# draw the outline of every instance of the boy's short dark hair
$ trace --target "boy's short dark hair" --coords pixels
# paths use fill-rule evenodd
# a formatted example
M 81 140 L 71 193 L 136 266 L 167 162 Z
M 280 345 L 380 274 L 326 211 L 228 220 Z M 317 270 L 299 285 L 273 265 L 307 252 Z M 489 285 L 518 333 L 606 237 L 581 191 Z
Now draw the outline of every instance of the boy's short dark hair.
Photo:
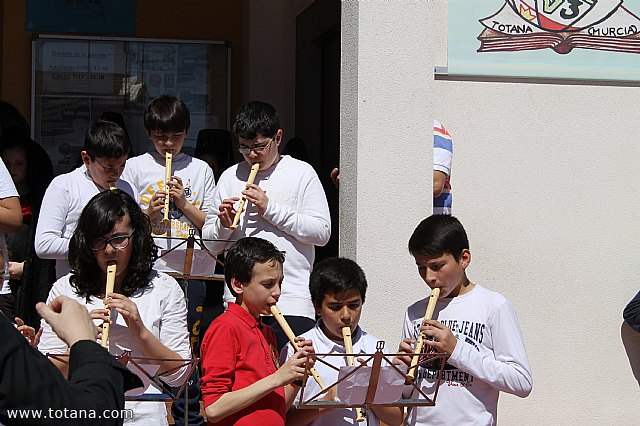
M 252 279 L 253 273 L 253 269 L 256 263 L 265 263 L 274 260 L 282 264 L 285 262 L 285 254 L 276 248 L 271 242 L 261 238 L 253 237 L 245 237 L 236 241 L 225 254 L 225 281 L 231 292 L 234 296 L 238 296 L 231 287 L 231 280 L 233 278 L 242 283 L 247 283 Z
M 236 121 L 233 126 L 233 132 L 237 137 L 245 139 L 253 139 L 260 135 L 271 137 L 277 133 L 280 127 L 277 111 L 273 106 L 267 103 L 259 101 L 252 101 L 242 106 L 237 114 Z
M 432 256 L 446 254 L 451 254 L 457 262 L 461 254 L 464 249 L 469 249 L 469 244 L 466 232 L 464 228 L 458 219 L 449 215 L 432 215 L 421 222 L 415 229 L 409 240 L 408 246 L 409 252 L 413 255 L 423 255 Z
M 334 257 L 320 261 L 314 266 L 309 279 L 309 288 L 313 304 L 318 308 L 322 305 L 325 295 L 330 292 L 335 294 L 354 289 L 358 290 L 364 303 L 368 284 L 363 270 L 356 262 L 350 259 L 338 257 Z
M 96 157 L 105 158 L 118 158 L 125 157 L 129 154 L 130 148 L 130 142 L 128 137 L 121 127 L 111 121 L 97 120 L 87 131 L 85 138 L 83 149 L 93 161 Z
M 144 125 L 147 131 L 181 132 L 188 131 L 190 124 L 190 114 L 188 109 L 183 101 L 173 96 L 163 95 L 156 98 L 148 105 L 144 115 Z

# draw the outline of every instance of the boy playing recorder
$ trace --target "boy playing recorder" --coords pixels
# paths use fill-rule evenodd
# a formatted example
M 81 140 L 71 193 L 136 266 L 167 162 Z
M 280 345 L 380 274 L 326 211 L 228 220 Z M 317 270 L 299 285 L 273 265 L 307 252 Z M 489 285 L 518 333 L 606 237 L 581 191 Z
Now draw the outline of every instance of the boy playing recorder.
M 147 134 L 153 145 L 153 150 L 127 160 L 123 176 L 134 188 L 140 198 L 140 206 L 150 219 L 155 242 L 161 250 L 168 250 L 182 243 L 179 239 L 188 238 L 190 229 L 194 229 L 196 236 L 200 234 L 212 196 L 215 185 L 213 173 L 206 163 L 183 152 L 183 148 L 191 123 L 189 110 L 183 101 L 172 96 L 164 95 L 155 98 L 148 105 L 144 115 L 144 124 Z M 206 291 L 204 280 L 188 279 L 188 326 L 190 331 L 193 353 L 197 356 L 199 352 L 199 327 Z M 203 420 L 199 413 L 199 390 L 192 384 L 197 382 L 197 371 L 189 381 L 189 399 L 185 400 L 186 392 L 172 405 L 172 414 L 178 426 L 183 426 L 184 410 L 188 410 L 188 424 L 201 425 Z M 167 160 L 168 153 L 172 156 L 170 175 L 171 179 L 165 183 Z M 156 260 L 155 269 L 163 270 L 163 258 Z M 169 197 L 169 211 L 165 213 L 166 197 Z M 197 243 L 194 248 L 199 250 Z M 163 220 L 166 214 L 167 220 Z
M 313 342 L 315 352 L 323 354 L 346 353 L 342 331 L 343 327 L 350 327 L 354 354 L 372 354 L 376 352 L 376 345 L 379 339 L 361 329 L 358 325 L 366 295 L 367 283 L 364 272 L 356 262 L 345 258 L 329 258 L 317 263 L 310 275 L 309 288 L 316 313 L 320 318 L 312 329 L 300 336 Z M 357 410 L 349 408 L 296 409 L 292 406 L 287 415 L 287 425 L 324 425 L 328 426 L 354 424 L 363 425 L 380 425 L 379 417 L 388 424 L 397 424 L 399 419 L 388 415 L 389 409 L 375 407 L 364 422 L 356 422 Z M 318 361 L 314 366 L 327 386 L 336 382 L 338 378 L 338 371 Z M 327 356 L 322 360 L 338 368 L 348 365 L 347 357 Z M 307 380 L 305 391 L 305 400 L 321 391 L 316 381 Z M 291 343 L 282 348 L 281 357 L 283 361 L 295 355 Z
M 211 324 L 206 333 L 201 346 L 202 377 L 201 387 L 208 425 L 284 425 L 286 410 L 299 387 L 291 383 L 304 377 L 307 352 L 314 351 L 311 342 L 297 337 L 297 343 L 301 349 L 279 368 L 274 331 L 260 321 L 260 315 L 270 315 L 270 306 L 278 302 L 283 275 L 284 254 L 271 243 L 261 238 L 247 237 L 237 241 L 227 252 L 225 260 L 225 279 L 228 287 L 236 297 L 236 302 L 229 303 L 228 309 Z
M 41 259 L 56 259 L 56 277 L 60 278 L 70 272 L 68 257 L 70 240 L 78 222 L 81 212 L 93 196 L 108 189 L 113 185 L 131 195 L 134 199 L 138 200 L 138 195 L 129 183 L 121 178 L 130 148 L 130 141 L 122 129 L 114 123 L 98 120 L 87 131 L 81 156 L 83 165 L 68 173 L 60 175 L 53 179 L 46 191 L 42 202 L 41 211 L 47 213 L 40 216 L 37 226 L 35 240 L 35 252 Z
M 398 353 L 413 353 L 414 342 L 422 335 L 427 337 L 424 344 L 448 355 L 434 407 L 416 407 L 409 410 L 406 425 L 464 424 L 491 425 L 497 423 L 497 404 L 500 390 L 525 398 L 532 390 L 532 376 L 514 306 L 501 295 L 471 282 L 465 273 L 471 259 L 467 236 L 462 224 L 454 217 L 446 215 L 433 215 L 422 221 L 414 231 L 409 241 L 408 247 L 415 260 L 420 275 L 430 289 L 439 288 L 440 292 L 432 320 L 423 322 L 428 297 L 408 307 L 405 317 L 402 341 Z M 439 365 L 419 366 L 415 381 L 429 397 L 433 398 Z M 409 356 L 394 360 L 409 365 L 411 361 Z

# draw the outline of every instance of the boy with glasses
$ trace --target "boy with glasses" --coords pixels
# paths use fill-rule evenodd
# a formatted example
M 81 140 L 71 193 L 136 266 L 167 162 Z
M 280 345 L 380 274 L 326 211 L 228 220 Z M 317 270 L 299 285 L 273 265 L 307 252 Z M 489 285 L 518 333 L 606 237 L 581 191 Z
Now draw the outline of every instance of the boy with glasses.
M 190 126 L 190 114 L 183 101 L 172 96 L 165 95 L 155 98 L 148 106 L 144 115 L 144 124 L 147 134 L 154 146 L 154 150 L 129 159 L 123 175 L 133 186 L 140 198 L 140 206 L 150 218 L 155 241 L 161 250 L 170 249 L 189 237 L 189 230 L 193 228 L 198 236 L 204 223 L 215 185 L 213 172 L 207 163 L 182 152 L 183 145 Z M 194 354 L 199 355 L 199 328 L 206 292 L 206 287 L 204 281 L 191 279 L 188 284 L 188 322 Z M 199 413 L 199 392 L 195 373 L 189 382 L 189 424 L 196 425 L 205 423 Z M 172 413 L 177 425 L 181 425 L 184 419 L 184 400 L 182 396 L 172 407 Z M 171 180 L 165 183 L 166 154 L 172 154 Z M 165 197 L 170 197 L 168 216 L 169 220 L 164 220 Z M 195 248 L 200 249 L 196 243 Z
M 93 196 L 114 186 L 124 191 L 137 200 L 137 195 L 130 184 L 120 178 L 123 172 L 130 148 L 129 139 L 119 126 L 111 122 L 98 120 L 87 131 L 81 157 L 84 164 L 73 171 L 56 177 L 48 187 L 43 198 L 41 211 L 45 213 L 40 216 L 37 226 L 35 240 L 35 252 L 41 259 L 56 259 L 56 277 L 60 278 L 70 272 L 68 257 L 70 239 L 74 231 L 83 208 Z
M 246 236 L 260 237 L 272 242 L 280 250 L 287 253 L 287 261 L 284 265 L 284 279 L 279 305 L 293 331 L 299 335 L 315 326 L 315 313 L 308 288 L 308 281 L 315 255 L 314 246 L 324 246 L 330 238 L 331 227 L 329 211 L 324 191 L 315 171 L 309 164 L 277 152 L 283 135 L 275 108 L 267 103 L 255 101 L 242 106 L 232 130 L 238 136 L 239 150 L 245 161 L 229 168 L 221 176 L 215 191 L 203 230 L 203 238 L 209 239 L 236 240 Z M 264 321 L 275 330 L 279 351 L 288 340 L 273 317 L 267 317 Z M 241 195 L 246 197 L 246 205 L 236 228 L 231 228 Z M 206 242 L 208 248 L 217 253 L 224 251 L 228 247 L 226 242 Z M 258 163 L 258 171 L 253 184 L 246 185 L 250 169 Z M 225 288 L 225 299 L 232 302 L 233 296 Z

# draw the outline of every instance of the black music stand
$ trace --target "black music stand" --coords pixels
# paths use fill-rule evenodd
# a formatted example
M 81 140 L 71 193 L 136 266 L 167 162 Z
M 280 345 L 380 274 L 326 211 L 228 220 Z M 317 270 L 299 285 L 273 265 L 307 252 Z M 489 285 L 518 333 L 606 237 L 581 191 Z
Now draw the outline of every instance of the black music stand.
M 377 351 L 373 354 L 344 354 L 340 353 L 324 354 L 308 354 L 307 358 L 324 364 L 340 372 L 339 368 L 318 357 L 338 357 L 353 356 L 364 358 L 364 364 L 348 367 L 350 371 L 341 377 L 334 383 L 309 398 L 305 400 L 304 393 L 306 382 L 309 378 L 308 369 L 305 375 L 305 379 L 301 388 L 299 401 L 297 405 L 297 409 L 340 408 L 362 408 L 365 417 L 368 410 L 373 407 L 380 406 L 407 407 L 422 406 L 435 406 L 437 395 L 443 372 L 445 362 L 447 355 L 443 353 L 391 354 L 383 354 L 384 341 L 379 341 L 376 346 Z M 348 403 L 341 401 L 322 401 L 318 399 L 330 390 L 344 382 L 368 364 L 373 359 L 366 395 L 362 402 Z M 418 365 L 433 365 L 441 359 L 433 399 L 429 398 L 416 383 L 413 379 L 406 377 L 406 372 L 393 363 L 391 358 L 395 356 L 421 357 L 415 367 L 417 371 Z M 401 397 L 395 401 L 389 402 L 375 402 L 376 394 L 383 361 L 404 380 L 404 385 L 412 387 L 422 398 L 409 399 Z
M 170 387 L 162 381 L 162 376 L 184 367 L 188 365 L 187 377 L 191 376 L 199 360 L 197 358 L 183 359 L 158 358 L 140 357 L 132 357 L 130 351 L 124 351 L 123 354 L 113 357 L 121 364 L 140 377 L 144 384 L 148 382 L 161 392 L 147 395 L 143 393 L 131 395 L 125 395 L 125 401 L 173 401 L 180 397 L 186 387 L 187 379 L 182 385 L 177 392 L 172 392 Z M 166 361 L 171 361 L 182 362 L 182 365 L 171 370 L 158 373 L 150 373 L 143 367 L 146 365 L 157 365 Z M 68 364 L 69 354 L 58 354 L 46 353 L 47 357 L 51 358 L 63 363 Z
M 194 229 L 190 228 L 188 238 L 168 237 L 161 235 L 153 235 L 154 238 L 163 238 L 170 241 L 172 240 L 181 241 L 177 245 L 164 251 L 159 257 L 161 260 L 163 257 L 176 256 L 184 245 L 184 260 L 180 269 L 175 262 L 176 259 L 172 259 L 172 264 L 177 266 L 169 269 L 156 269 L 170 275 L 177 279 L 184 280 L 185 284 L 190 279 L 197 279 L 207 281 L 220 281 L 224 282 L 224 275 L 217 275 L 213 273 L 209 275 L 192 275 L 193 261 L 196 255 L 195 244 L 200 248 L 199 252 L 205 254 L 213 260 L 214 264 L 225 265 L 217 257 L 217 256 L 209 251 L 203 243 L 207 241 L 234 242 L 236 240 L 212 240 L 196 238 Z

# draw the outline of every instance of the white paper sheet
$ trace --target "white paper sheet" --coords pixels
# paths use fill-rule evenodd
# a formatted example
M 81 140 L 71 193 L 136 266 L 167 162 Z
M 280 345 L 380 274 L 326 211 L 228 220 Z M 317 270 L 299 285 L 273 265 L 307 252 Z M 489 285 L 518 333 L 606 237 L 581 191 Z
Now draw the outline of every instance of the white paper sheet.
M 351 405 L 364 403 L 369 385 L 371 375 L 372 367 L 366 366 L 359 367 L 355 366 L 342 366 L 339 372 L 339 380 L 358 368 L 358 370 L 339 384 L 337 387 L 337 397 L 341 402 Z M 400 375 L 392 366 L 381 366 L 377 387 L 373 403 L 392 403 L 400 399 L 404 388 L 405 378 L 404 374 Z M 406 373 L 406 366 L 397 366 L 400 370 Z

